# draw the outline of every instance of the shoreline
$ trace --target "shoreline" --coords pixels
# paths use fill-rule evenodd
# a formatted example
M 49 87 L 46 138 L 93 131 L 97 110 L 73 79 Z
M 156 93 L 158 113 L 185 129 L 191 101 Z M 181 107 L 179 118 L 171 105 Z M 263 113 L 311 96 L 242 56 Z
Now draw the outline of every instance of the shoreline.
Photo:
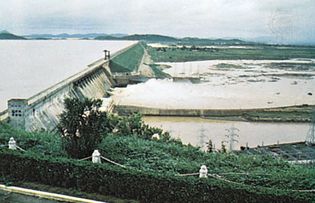
M 144 116 L 157 116 L 184 117 L 199 117 L 204 119 L 225 120 L 237 121 L 258 122 L 298 122 L 305 123 L 311 121 L 311 115 L 315 108 L 315 105 L 305 105 L 282 107 L 268 108 L 246 109 L 168 109 L 145 107 L 122 105 L 114 105 L 112 112 L 121 115 L 126 115 L 138 112 Z

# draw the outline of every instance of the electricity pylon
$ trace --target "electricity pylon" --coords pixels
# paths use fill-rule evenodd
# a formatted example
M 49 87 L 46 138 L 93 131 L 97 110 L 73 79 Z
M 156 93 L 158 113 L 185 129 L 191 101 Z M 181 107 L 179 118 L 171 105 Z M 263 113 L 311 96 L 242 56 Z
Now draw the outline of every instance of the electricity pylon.
M 315 111 L 313 111 L 311 119 L 311 122 L 310 127 L 308 133 L 306 137 L 306 144 L 309 145 L 314 145 L 315 143 Z
M 240 136 L 235 132 L 239 132 L 239 129 L 234 127 L 233 125 L 232 127 L 228 129 L 224 129 L 229 133 L 225 135 L 228 139 L 229 145 L 229 151 L 232 152 L 234 148 L 234 143 L 237 142 L 238 144 L 238 140 L 236 138 Z
M 207 135 L 206 137 L 205 132 L 207 131 L 202 125 L 202 128 L 198 131 L 200 132 L 199 137 L 199 145 L 202 149 L 203 148 L 205 143 L 206 143 Z

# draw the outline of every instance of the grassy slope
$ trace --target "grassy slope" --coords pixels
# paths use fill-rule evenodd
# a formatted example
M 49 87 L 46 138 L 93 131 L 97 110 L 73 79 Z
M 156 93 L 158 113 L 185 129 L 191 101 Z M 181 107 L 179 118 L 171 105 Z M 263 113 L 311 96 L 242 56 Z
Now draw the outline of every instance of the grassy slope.
M 152 70 L 153 71 L 156 78 L 169 78 L 172 77 L 168 74 L 164 72 L 163 71 L 163 70 L 160 66 L 159 64 L 151 64 L 149 65 Z
M 315 106 L 305 106 L 301 106 L 289 107 L 269 108 L 253 111 L 246 112 L 246 110 L 240 110 L 236 112 L 233 113 L 235 114 L 224 113 L 221 115 L 213 114 L 212 116 L 210 113 L 205 117 L 207 118 L 211 118 L 231 120 L 244 120 L 253 122 L 257 121 L 268 122 L 310 122 L 311 120 L 312 112 L 314 112 L 315 108 Z
M 312 189 L 315 185 L 315 168 L 310 168 L 291 165 L 281 160 L 257 155 L 253 156 L 215 153 L 205 153 L 194 147 L 190 146 L 185 146 L 178 142 L 171 141 L 167 143 L 157 141 L 145 140 L 131 136 L 122 137 L 110 135 L 104 138 L 102 143 L 98 146 L 102 155 L 108 158 L 127 166 L 143 171 L 149 171 L 162 174 L 166 173 L 170 174 L 197 173 L 202 163 L 208 166 L 209 173 L 219 174 L 229 180 L 252 186 L 262 186 L 281 189 Z M 49 154 L 55 156 L 65 156 L 61 148 L 60 136 L 46 133 L 29 133 L 15 130 L 5 125 L 0 125 L 0 144 L 5 145 L 9 137 L 14 136 L 17 141 L 19 146 L 29 151 L 42 154 Z M 237 173 L 248 173 L 246 175 Z
M 184 49 L 176 48 L 167 48 L 163 50 L 158 51 L 158 49 L 156 48 L 149 47 L 148 50 L 154 62 L 180 62 L 185 61 L 208 60 L 214 60 L 218 59 L 225 60 L 251 59 L 256 60 L 262 60 L 266 59 L 275 60 L 281 60 L 293 58 L 315 58 L 315 47 L 285 47 L 281 48 L 276 46 L 257 46 L 259 45 L 247 48 L 221 48 L 219 49 L 213 48 L 194 50 L 188 48 Z
M 138 44 L 134 46 L 126 51 L 115 57 L 111 59 L 110 63 L 110 67 L 112 72 L 129 72 L 136 71 L 138 68 L 140 64 L 144 53 L 144 49 L 142 45 L 139 42 Z
M 281 160 L 275 160 L 270 157 L 241 155 L 214 153 L 206 153 L 202 152 L 196 148 L 175 143 L 161 143 L 153 141 L 147 141 L 132 137 L 121 137 L 119 138 L 110 136 L 105 138 L 100 146 L 102 153 L 109 158 L 115 160 L 124 165 L 144 170 L 155 171 L 159 173 L 170 173 L 177 174 L 194 173 L 198 172 L 201 165 L 204 164 L 208 166 L 208 172 L 222 175 L 229 180 L 252 186 L 259 186 L 272 187 L 280 189 L 312 189 L 315 185 L 315 169 L 291 165 Z M 234 173 L 248 173 L 247 175 Z
M 14 129 L 7 125 L 0 122 L 0 146 L 3 146 L 2 147 L 6 146 L 10 138 L 11 137 L 15 137 L 13 138 L 17 141 L 17 145 L 27 150 L 32 152 L 41 153 L 46 155 L 65 156 L 66 154 L 64 150 L 62 149 L 62 145 L 60 136 L 61 135 L 44 132 L 34 132 L 32 133 L 21 130 Z
M 286 122 L 309 122 L 311 121 L 312 113 L 315 109 L 315 106 L 302 106 L 298 107 L 287 107 L 271 109 L 267 109 L 259 111 L 253 112 L 244 113 L 242 117 L 249 121 L 272 121 L 277 122 L 275 121 Z

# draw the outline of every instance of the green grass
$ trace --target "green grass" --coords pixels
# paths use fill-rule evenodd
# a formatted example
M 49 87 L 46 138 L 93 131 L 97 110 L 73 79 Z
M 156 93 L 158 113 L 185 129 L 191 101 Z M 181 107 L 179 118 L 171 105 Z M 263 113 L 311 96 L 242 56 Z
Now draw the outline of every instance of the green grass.
M 136 71 L 140 65 L 144 52 L 143 44 L 139 43 L 137 44 L 124 52 L 118 55 L 110 60 L 110 67 L 112 72 L 129 72 Z
M 311 122 L 312 112 L 314 112 L 314 106 L 298 106 L 296 107 L 287 107 L 268 109 L 263 110 L 259 111 L 249 112 L 243 113 L 242 117 L 249 121 L 271 121 L 292 122 Z
M 109 136 L 104 139 L 99 148 L 104 156 L 116 161 L 129 167 L 144 171 L 150 171 L 160 173 L 182 174 L 189 173 L 194 173 L 198 172 L 202 164 L 207 165 L 209 173 L 218 174 L 223 176 L 229 180 L 237 182 L 245 185 L 270 187 L 280 189 L 312 189 L 315 185 L 315 169 L 299 166 L 291 165 L 284 161 L 267 156 L 255 155 L 256 156 L 213 153 L 205 153 L 192 146 L 187 146 L 172 142 L 168 143 L 162 143 L 155 141 L 144 140 L 133 137 L 119 137 Z M 236 173 L 248 173 L 246 175 Z
M 5 147 L 8 145 L 8 142 L 11 136 L 12 137 L 16 140 L 18 146 L 25 150 L 37 153 L 41 153 L 44 155 L 65 156 L 66 154 L 62 147 L 62 144 L 60 135 L 46 132 L 32 132 L 32 133 L 21 130 L 15 129 L 11 127 L 6 124 L 0 122 L 0 146 Z
M 167 78 L 171 77 L 170 75 L 164 72 L 163 71 L 161 67 L 163 65 L 155 64 L 150 64 L 150 66 L 152 70 L 153 71 L 156 78 Z
M 283 70 L 296 71 L 314 71 L 315 69 L 315 63 L 311 63 L 307 64 L 303 63 L 293 63 L 295 64 L 289 63 L 271 63 L 269 64 L 264 64 L 265 66 L 270 68 Z
M 291 165 L 283 160 L 279 159 L 275 159 L 269 156 L 255 155 L 242 155 L 215 153 L 206 153 L 195 147 L 181 144 L 181 142 L 172 140 L 164 142 L 160 141 L 145 140 L 134 136 L 128 136 L 107 135 L 103 139 L 98 148 L 103 156 L 133 169 L 161 174 L 175 175 L 189 173 L 197 173 L 201 165 L 205 164 L 208 168 L 209 173 L 221 175 L 228 180 L 252 187 L 257 186 L 280 189 L 313 189 L 315 186 L 315 168 L 311 168 L 302 166 Z M 0 128 L 0 144 L 5 148 L 8 140 L 12 135 L 17 141 L 19 146 L 31 153 L 46 155 L 50 155 L 56 157 L 60 156 L 67 157 L 62 148 L 60 136 L 56 134 L 42 133 L 30 133 L 14 129 L 1 123 Z
M 236 60 L 240 59 L 257 60 L 282 60 L 294 58 L 315 58 L 315 47 L 286 47 L 257 45 L 247 48 L 205 48 L 197 50 L 189 48 L 178 48 L 172 47 L 166 48 L 162 50 L 158 48 L 148 47 L 148 51 L 151 57 L 154 62 L 180 62 L 185 61 L 208 60 Z

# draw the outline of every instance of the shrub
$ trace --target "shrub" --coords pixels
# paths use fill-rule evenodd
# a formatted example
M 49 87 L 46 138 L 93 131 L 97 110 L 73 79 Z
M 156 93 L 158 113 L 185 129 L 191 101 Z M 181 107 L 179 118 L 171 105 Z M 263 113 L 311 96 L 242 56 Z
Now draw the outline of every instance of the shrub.
M 165 141 L 169 141 L 171 138 L 168 132 L 163 132 L 163 130 L 159 128 L 151 127 L 143 122 L 141 114 L 137 113 L 135 113 L 128 116 L 122 116 L 110 115 L 109 118 L 110 126 L 114 127 L 114 134 L 121 136 L 134 136 L 145 139 L 151 139 L 152 135 L 157 134 L 161 135 L 160 136 L 161 140 Z
M 0 145 L 7 147 L 10 137 L 13 137 L 16 141 L 18 146 L 28 151 L 32 151 L 38 153 L 50 155 L 61 156 L 67 155 L 66 154 L 62 147 L 61 141 L 61 137 L 59 134 L 44 132 L 28 132 L 21 130 L 12 128 L 12 127 L 7 124 L 3 123 L 0 122 Z
M 108 133 L 110 129 L 108 120 L 107 119 L 107 114 L 98 110 L 102 104 L 102 100 L 92 100 L 86 98 L 82 101 L 76 98 L 71 99 L 67 98 L 69 99 L 65 99 L 65 111 L 61 115 L 60 123 L 58 128 L 62 135 L 62 139 L 64 147 L 67 153 L 72 157 L 77 158 L 81 158 L 85 157 L 90 156 L 97 145 L 102 140 L 102 135 Z
M 311 194 L 300 194 L 296 192 L 274 189 L 269 189 L 261 187 L 252 187 L 220 181 L 220 180 L 211 178 L 207 179 L 201 179 L 193 177 L 181 177 L 168 174 L 126 169 L 115 166 L 104 164 L 92 164 L 92 162 L 73 160 L 62 158 L 54 158 L 47 156 L 38 156 L 35 154 L 23 154 L 6 150 L 0 150 L 0 174 L 5 177 L 26 181 L 30 181 L 37 182 L 54 186 L 75 188 L 83 191 L 111 195 L 123 198 L 130 198 L 137 199 L 143 202 L 302 202 L 309 201 L 315 196 Z

